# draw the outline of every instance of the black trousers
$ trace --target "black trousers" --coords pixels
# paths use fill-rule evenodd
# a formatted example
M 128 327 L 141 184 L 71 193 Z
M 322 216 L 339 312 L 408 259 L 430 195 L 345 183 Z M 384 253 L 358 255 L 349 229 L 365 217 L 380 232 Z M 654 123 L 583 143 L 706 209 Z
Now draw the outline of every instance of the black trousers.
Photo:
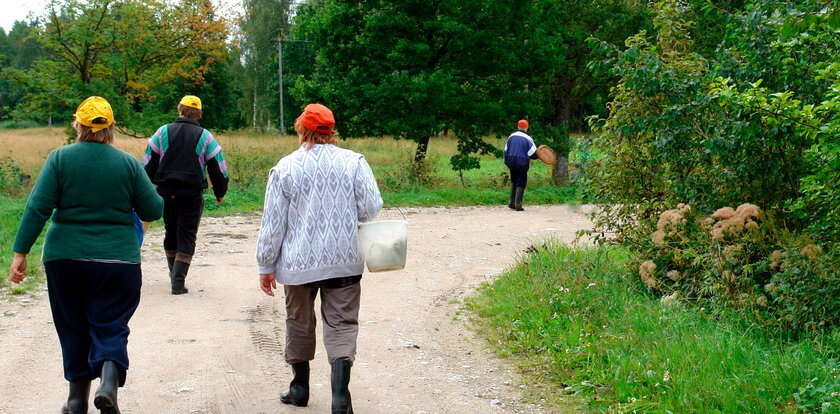
M 527 186 L 528 170 L 529 172 L 530 163 L 528 159 L 521 160 L 517 159 L 513 159 L 505 161 L 510 171 L 511 181 L 515 187 L 525 188 Z
M 204 206 L 204 202 L 201 192 L 196 195 L 170 195 L 164 196 L 164 213 L 163 217 L 165 226 L 164 249 L 168 251 L 175 251 L 190 256 L 194 255 L 198 229 Z
M 66 260 L 59 260 L 45 263 L 50 304 L 54 322 L 61 346 L 64 365 L 64 376 L 68 381 L 92 379 L 100 375 L 102 363 L 113 360 L 121 369 L 120 386 L 125 383 L 125 372 L 129 366 L 127 347 L 129 332 L 128 323 L 139 304 L 142 280 L 140 264 L 124 264 Z

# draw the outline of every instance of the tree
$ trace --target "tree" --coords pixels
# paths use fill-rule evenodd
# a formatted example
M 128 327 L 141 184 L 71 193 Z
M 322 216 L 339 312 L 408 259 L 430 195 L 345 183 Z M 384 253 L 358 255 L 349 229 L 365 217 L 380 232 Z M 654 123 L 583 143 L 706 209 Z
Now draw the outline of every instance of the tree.
M 43 51 L 32 35 L 37 23 L 29 23 L 22 21 L 16 21 L 8 35 L 0 27 L 0 119 L 8 118 L 13 110 L 22 100 L 25 90 L 21 85 L 13 81 L 15 70 L 27 70 L 32 67 L 34 61 L 43 56 Z
M 317 47 L 317 63 L 313 75 L 298 81 L 294 93 L 301 101 L 320 101 L 334 108 L 343 136 L 388 135 L 416 141 L 415 163 L 425 159 L 430 137 L 446 130 L 452 131 L 459 139 L 460 157 L 452 159 L 455 167 L 474 167 L 477 161 L 468 155 L 477 152 L 489 153 L 496 150 L 481 139 L 482 134 L 501 128 L 501 120 L 511 117 L 503 111 L 500 97 L 506 84 L 499 76 L 513 57 L 509 43 L 513 40 L 504 30 L 512 10 L 510 3 L 485 0 L 385 1 L 378 2 L 325 0 L 311 3 L 298 21 L 299 29 Z
M 528 90 L 542 97 L 533 115 L 552 125 L 575 131 L 582 131 L 585 127 L 584 119 L 591 114 L 603 114 L 606 109 L 605 103 L 610 86 L 614 83 L 614 79 L 603 72 L 589 70 L 588 65 L 596 56 L 587 40 L 591 37 L 615 45 L 620 45 L 631 35 L 650 27 L 650 16 L 643 2 L 620 0 L 576 0 L 561 2 L 550 0 L 536 0 L 527 2 L 516 20 L 521 23 L 521 42 L 517 47 L 522 65 L 516 69 L 516 76 L 525 80 Z
M 157 97 L 162 85 L 177 79 L 189 84 L 200 85 L 213 63 L 227 58 L 229 51 L 226 43 L 229 31 L 227 20 L 217 15 L 211 0 L 181 0 L 177 2 L 158 0 L 51 0 L 43 18 L 45 23 L 38 28 L 37 37 L 49 56 L 35 64 L 31 71 L 14 74 L 16 82 L 27 85 L 29 91 L 22 106 L 29 112 L 67 112 L 83 96 L 94 94 L 109 98 L 125 131 L 134 135 L 133 129 L 148 135 L 163 114 L 146 110 L 155 108 L 151 104 Z
M 242 78 L 243 98 L 240 104 L 240 110 L 254 128 L 272 123 L 279 124 L 278 73 L 278 40 L 289 32 L 291 7 L 293 2 L 289 0 L 244 0 L 243 5 L 245 12 L 239 25 L 242 31 L 241 50 L 244 73 L 240 74 Z

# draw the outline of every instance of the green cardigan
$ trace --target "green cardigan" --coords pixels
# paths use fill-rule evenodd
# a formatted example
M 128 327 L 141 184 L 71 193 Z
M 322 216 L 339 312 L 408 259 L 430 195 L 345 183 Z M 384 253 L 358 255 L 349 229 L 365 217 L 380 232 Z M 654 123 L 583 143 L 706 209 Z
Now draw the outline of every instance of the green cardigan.
M 50 153 L 31 193 L 22 218 L 13 249 L 18 253 L 28 253 L 50 216 L 53 220 L 46 235 L 43 262 L 67 259 L 87 259 L 124 261 L 134 263 L 140 263 L 140 252 L 138 240 L 133 225 L 132 210 L 144 221 L 153 221 L 162 217 L 163 201 L 156 191 L 140 163 L 130 155 L 110 145 L 91 142 L 79 142 L 55 150 Z

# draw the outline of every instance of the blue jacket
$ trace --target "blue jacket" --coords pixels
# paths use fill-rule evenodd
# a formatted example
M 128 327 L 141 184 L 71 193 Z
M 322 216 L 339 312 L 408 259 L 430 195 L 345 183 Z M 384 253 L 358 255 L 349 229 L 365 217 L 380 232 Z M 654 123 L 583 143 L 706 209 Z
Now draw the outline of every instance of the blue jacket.
M 537 147 L 536 147 L 532 138 L 522 130 L 520 130 L 510 135 L 505 146 L 504 154 L 505 164 L 508 165 L 514 164 L 529 163 L 529 159 L 535 159 Z

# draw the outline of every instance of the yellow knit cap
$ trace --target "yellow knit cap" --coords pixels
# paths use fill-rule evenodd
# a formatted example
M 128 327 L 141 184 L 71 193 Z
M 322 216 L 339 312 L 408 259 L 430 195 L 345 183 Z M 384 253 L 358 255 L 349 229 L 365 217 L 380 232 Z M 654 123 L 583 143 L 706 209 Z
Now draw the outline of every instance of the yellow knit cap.
M 201 110 L 202 106 L 201 99 L 196 96 L 191 95 L 187 95 L 182 98 L 179 104 L 196 109 Z
M 95 96 L 91 96 L 83 101 L 78 107 L 75 114 L 75 120 L 81 125 L 92 128 L 92 132 L 98 132 L 104 129 L 111 127 L 115 121 L 113 111 L 108 101 L 101 97 Z M 95 123 L 92 121 L 103 117 L 106 121 L 105 123 Z

